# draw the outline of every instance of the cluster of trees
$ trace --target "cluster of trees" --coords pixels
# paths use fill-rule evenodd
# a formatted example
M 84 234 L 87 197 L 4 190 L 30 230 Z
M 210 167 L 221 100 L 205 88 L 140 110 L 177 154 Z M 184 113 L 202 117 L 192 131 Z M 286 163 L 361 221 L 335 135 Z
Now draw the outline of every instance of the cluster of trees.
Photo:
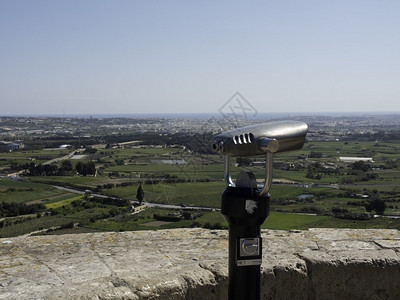
M 363 161 L 356 161 L 358 162 L 354 162 L 351 166 L 352 170 L 358 170 L 363 172 L 367 172 L 367 171 L 371 170 L 371 165 L 367 163 L 366 163 Z
M 321 158 L 323 157 L 322 152 L 319 152 L 311 151 L 309 155 L 309 158 Z
M 383 169 L 397 169 L 399 167 L 400 163 L 400 159 L 393 159 L 386 156 L 382 156 L 381 159 L 385 162 L 376 167 Z
M 13 202 L 9 203 L 4 201 L 0 203 L 0 217 L 10 217 L 29 214 L 33 214 L 44 210 L 45 208 L 43 204 L 32 204 L 28 205 L 24 203 L 17 203 Z
M 358 161 L 349 166 L 350 169 L 347 174 L 347 175 L 351 175 L 349 176 L 341 178 L 341 183 L 344 184 L 351 184 L 357 182 L 374 180 L 378 178 L 378 174 L 372 172 L 368 172 L 372 170 L 372 166 L 369 164 L 363 161 Z
M 306 178 L 319 180 L 322 178 L 322 174 L 338 174 L 340 173 L 339 169 L 335 168 L 328 168 L 324 167 L 321 163 L 317 162 L 314 163 L 308 166 L 306 177 Z
M 106 205 L 111 205 L 120 207 L 129 206 L 129 200 L 125 199 L 112 198 L 108 197 L 107 198 L 97 197 L 91 197 L 90 196 L 89 201 L 98 203 Z
M 386 131 L 381 130 L 383 131 L 379 131 L 372 133 L 366 132 L 368 133 L 355 133 L 357 132 L 348 135 L 347 138 L 353 140 L 359 140 L 374 141 L 378 140 L 383 141 L 388 141 L 399 140 L 400 138 L 400 131 L 396 130 Z
M 97 149 L 93 148 L 86 148 L 83 153 L 84 154 L 93 154 L 97 153 Z
M 369 200 L 365 201 L 351 201 L 347 202 L 347 205 L 356 206 L 364 206 L 367 212 L 370 212 L 375 211 L 377 215 L 383 215 L 385 210 L 386 210 L 386 204 L 384 200 L 382 200 L 382 198 L 379 192 L 375 189 L 369 192 L 365 191 L 363 192 L 369 196 Z M 348 193 L 344 193 L 343 196 L 348 197 L 354 197 L 354 192 L 353 194 L 350 190 Z
M 130 182 L 126 181 L 128 182 L 115 183 L 117 184 L 112 183 L 108 183 L 101 185 L 97 185 L 96 188 L 97 191 L 101 191 L 103 189 L 111 189 L 117 187 L 126 187 L 131 186 L 137 184 L 136 182 Z
M 143 182 L 150 185 L 150 184 L 171 183 L 177 183 L 196 182 L 208 182 L 212 181 L 212 179 L 206 178 L 175 178 L 174 175 L 167 178 L 158 177 L 157 179 L 151 178 L 153 179 L 148 179 Z
M 338 212 L 332 211 L 334 215 L 335 218 L 351 220 L 368 220 L 372 218 L 372 216 L 368 214 L 362 213 L 349 213 L 345 208 L 343 212 Z
M 52 164 L 45 164 L 47 165 L 39 164 L 37 165 L 33 162 L 21 165 L 17 163 L 12 163 L 11 166 L 12 169 L 17 171 L 20 170 L 25 170 L 31 176 L 66 176 L 78 173 L 84 176 L 91 175 L 95 175 L 96 169 L 94 162 L 91 161 L 87 162 L 78 162 L 74 167 L 70 160 L 63 160 L 60 167 L 56 165 Z
M 16 218 L 12 218 L 4 219 L 0 221 L 0 228 L 1 228 L 14 225 L 19 224 L 26 222 L 28 222 L 37 218 L 39 218 L 41 217 L 41 213 L 38 213 L 37 216 L 34 216 L 30 215 L 22 217 Z M 0 234 L 0 238 L 2 237 Z
M 161 221 L 172 222 L 182 221 L 182 216 L 178 215 L 169 215 L 155 214 L 153 215 L 154 219 Z

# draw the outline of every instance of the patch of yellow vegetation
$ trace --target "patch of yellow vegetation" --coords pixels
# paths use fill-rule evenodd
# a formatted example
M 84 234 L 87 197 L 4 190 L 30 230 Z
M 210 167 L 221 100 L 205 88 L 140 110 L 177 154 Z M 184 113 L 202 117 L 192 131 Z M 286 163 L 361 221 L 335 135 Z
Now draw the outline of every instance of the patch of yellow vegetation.
M 81 199 L 84 196 L 81 195 L 77 196 L 67 199 L 52 203 L 44 205 L 48 209 L 52 208 L 55 209 L 71 203 L 73 201 Z

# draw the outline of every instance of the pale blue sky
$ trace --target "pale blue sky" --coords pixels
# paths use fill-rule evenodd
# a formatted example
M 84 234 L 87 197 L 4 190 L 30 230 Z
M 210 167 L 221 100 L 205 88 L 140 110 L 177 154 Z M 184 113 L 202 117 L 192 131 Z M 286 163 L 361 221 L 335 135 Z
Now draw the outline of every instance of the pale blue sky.
M 59 114 L 215 112 L 238 90 L 259 112 L 388 111 L 400 111 L 400 0 L 353 1 L 349 0 L 203 1 L 106 1 L 102 0 L 84 1 L 0 0 L 0 114 Z

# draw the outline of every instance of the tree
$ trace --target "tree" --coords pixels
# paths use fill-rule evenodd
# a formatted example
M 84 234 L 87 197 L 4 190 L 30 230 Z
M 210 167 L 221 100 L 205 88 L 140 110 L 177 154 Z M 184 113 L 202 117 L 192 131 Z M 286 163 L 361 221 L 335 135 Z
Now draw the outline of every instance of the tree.
M 73 166 L 70 160 L 63 160 L 61 164 L 60 172 L 62 175 L 66 175 L 72 173 L 73 171 Z
M 80 174 L 84 176 L 89 175 L 95 175 L 96 171 L 95 165 L 94 162 L 91 161 L 86 163 L 80 162 L 79 161 L 76 165 L 76 171 Z
M 383 215 L 386 208 L 386 205 L 384 201 L 379 199 L 376 199 L 365 203 L 365 207 L 368 212 L 370 212 L 373 210 L 375 211 L 377 215 Z
M 77 172 L 78 173 L 82 175 L 87 175 L 85 174 L 84 173 L 84 163 L 82 162 L 78 162 L 75 167 Z
M 140 185 L 137 191 L 136 197 L 139 202 L 140 206 L 142 203 L 142 201 L 144 197 L 144 192 L 142 186 L 143 185 Z
M 116 159 L 115 161 L 117 165 L 124 165 L 124 159 L 122 158 L 118 158 L 120 159 Z
M 184 220 L 191 220 L 192 218 L 192 214 L 189 212 L 186 211 L 182 213 L 182 218 L 183 216 Z
M 312 158 L 322 158 L 322 152 L 319 152 L 311 151 L 309 157 Z
M 371 169 L 371 166 L 363 161 L 358 161 L 352 164 L 352 170 L 359 170 L 363 172 L 366 172 Z
M 96 170 L 95 163 L 91 161 L 87 163 L 87 174 L 91 175 L 95 175 L 96 174 Z
M 375 199 L 377 200 L 373 200 L 371 203 L 372 208 L 375 210 L 376 214 L 381 215 L 383 215 L 386 208 L 386 205 L 384 201 L 379 199 Z

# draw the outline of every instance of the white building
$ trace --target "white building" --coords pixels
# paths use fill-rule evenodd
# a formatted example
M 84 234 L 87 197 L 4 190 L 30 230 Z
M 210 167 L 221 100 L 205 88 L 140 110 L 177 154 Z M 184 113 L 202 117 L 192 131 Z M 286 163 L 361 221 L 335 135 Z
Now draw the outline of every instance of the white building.
M 339 157 L 339 161 L 347 163 L 352 163 L 360 161 L 367 162 L 369 162 L 374 163 L 373 158 L 361 157 Z

